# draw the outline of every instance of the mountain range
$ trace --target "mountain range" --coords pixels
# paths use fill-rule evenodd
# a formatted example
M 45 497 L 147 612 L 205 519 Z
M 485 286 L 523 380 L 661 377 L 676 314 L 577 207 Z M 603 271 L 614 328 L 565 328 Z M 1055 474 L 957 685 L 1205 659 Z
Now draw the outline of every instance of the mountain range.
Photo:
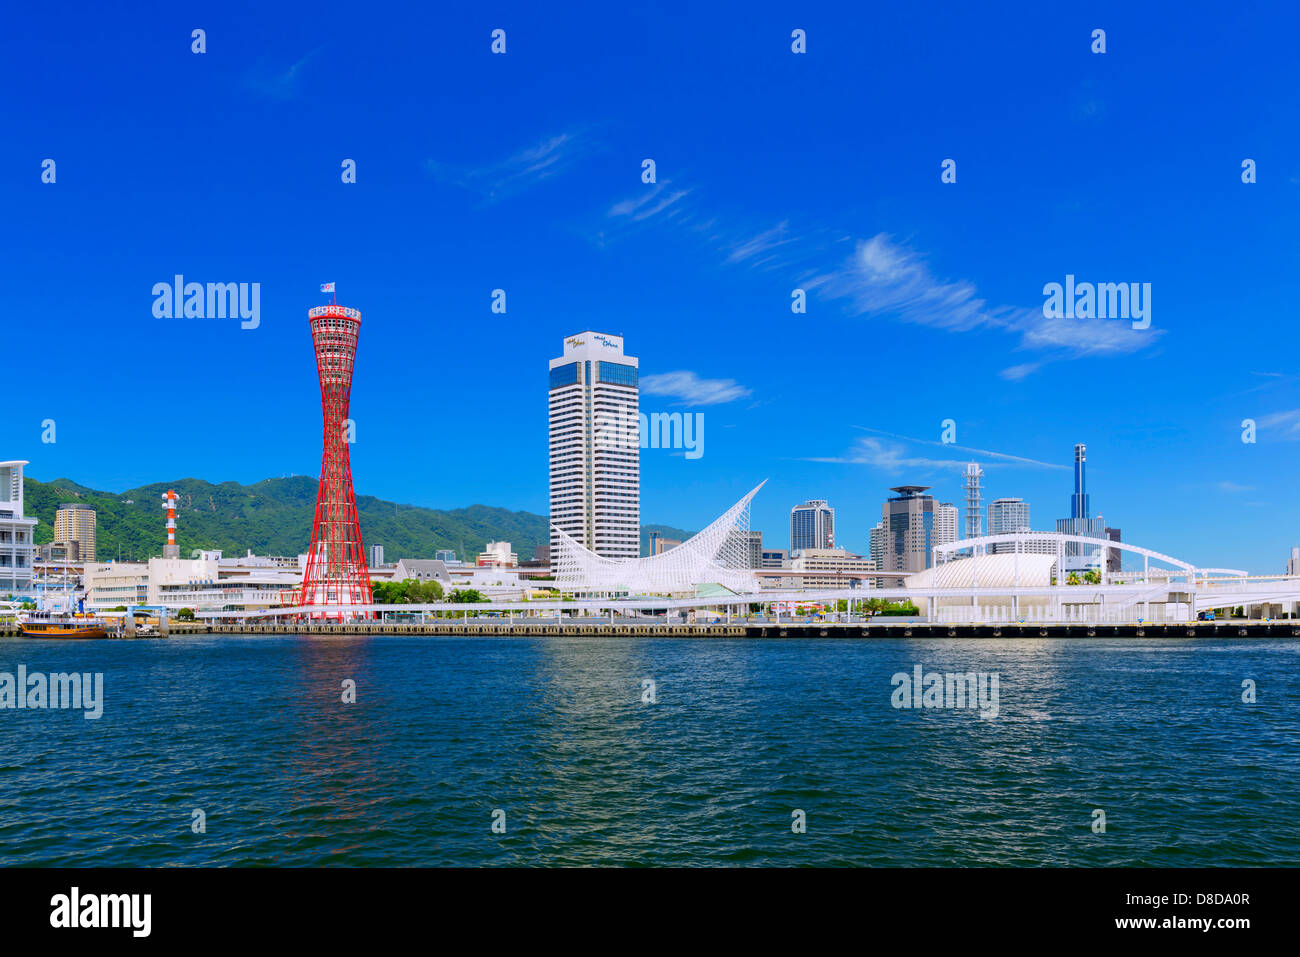
M 298 555 L 308 549 L 318 482 L 309 476 L 266 479 L 248 486 L 235 482 L 214 483 L 192 478 L 146 485 L 119 493 L 95 490 L 63 478 L 47 482 L 24 477 L 25 513 L 39 519 L 35 534 L 37 544 L 52 541 L 55 511 L 63 502 L 90 505 L 96 509 L 97 560 L 141 560 L 160 555 L 165 541 L 165 514 L 160 496 L 170 489 L 178 493 L 176 542 L 183 557 L 198 549 L 219 549 L 229 557 L 250 551 L 260 555 Z M 432 558 L 438 549 L 454 549 L 459 559 L 472 561 L 489 541 L 509 541 L 522 562 L 533 558 L 535 546 L 547 543 L 549 523 L 545 515 L 484 505 L 444 510 L 397 503 L 370 496 L 357 496 L 357 506 L 364 544 L 382 544 L 387 562 L 405 558 Z M 664 525 L 646 525 L 641 528 L 642 554 L 647 552 L 650 531 L 684 540 L 690 533 Z

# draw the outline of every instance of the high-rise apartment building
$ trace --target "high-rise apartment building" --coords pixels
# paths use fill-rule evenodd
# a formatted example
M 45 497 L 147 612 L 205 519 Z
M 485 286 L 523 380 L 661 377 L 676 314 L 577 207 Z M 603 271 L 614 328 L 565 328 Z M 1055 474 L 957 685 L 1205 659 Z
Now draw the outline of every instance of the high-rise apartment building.
M 834 548 L 834 511 L 825 500 L 810 500 L 791 509 L 790 522 L 790 550 L 793 555 L 808 548 L 827 549 Z
M 0 597 L 30 595 L 32 588 L 32 576 L 35 547 L 33 540 L 37 518 L 24 516 L 23 468 L 29 462 L 16 460 L 0 462 Z
M 86 562 L 94 562 L 96 557 L 96 514 L 94 508 L 89 505 L 74 504 L 60 504 L 56 512 L 53 535 L 55 542 L 64 543 L 77 542 L 79 559 Z
M 885 521 L 881 520 L 869 531 L 869 557 L 875 564 L 877 570 L 884 570 L 884 555 L 887 537 Z
M 1019 497 L 1002 497 L 992 501 L 988 507 L 988 532 L 989 536 L 1031 531 L 1029 504 Z M 1020 543 L 1019 549 L 1020 553 L 1033 553 L 1056 554 L 1056 544 L 1049 541 L 1029 541 Z M 990 552 L 995 553 L 1010 554 L 1017 550 L 1015 543 L 997 543 L 989 547 Z
M 620 559 L 639 558 L 640 540 L 639 486 L 639 410 L 638 359 L 624 354 L 623 337 L 587 331 L 565 338 L 562 356 L 549 361 L 549 478 L 551 523 L 587 548 L 604 557 Z M 558 550 L 558 540 L 552 532 L 552 553 Z
M 959 522 L 959 509 L 951 503 L 940 503 L 935 506 L 934 517 L 934 531 L 932 545 L 937 546 L 957 541 L 959 536 L 958 530 Z
M 1004 497 L 993 500 L 988 507 L 988 535 L 1006 534 L 1030 530 L 1030 522 L 1029 505 L 1021 498 Z
M 924 494 L 929 486 L 899 486 L 890 489 L 897 494 L 883 503 L 882 516 L 884 531 L 883 564 L 878 568 L 882 571 L 920 571 L 931 566 L 934 540 L 935 501 L 932 496 Z

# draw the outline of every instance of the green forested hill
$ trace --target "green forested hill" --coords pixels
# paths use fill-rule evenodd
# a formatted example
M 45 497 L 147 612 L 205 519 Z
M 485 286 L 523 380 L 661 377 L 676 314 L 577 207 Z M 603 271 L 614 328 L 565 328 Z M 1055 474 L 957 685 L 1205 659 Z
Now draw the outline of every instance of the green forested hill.
M 220 549 L 228 556 L 243 555 L 248 549 L 259 555 L 297 555 L 308 549 L 318 481 L 309 476 L 267 479 L 249 486 L 234 482 L 215 484 L 194 478 L 153 484 L 119 493 L 97 491 L 63 478 L 46 483 L 25 477 L 25 512 L 38 518 L 36 542 L 52 541 L 54 516 L 59 503 L 72 502 L 94 506 L 97 513 L 97 559 L 145 559 L 160 555 L 165 541 L 165 515 L 160 496 L 169 489 L 177 491 L 177 542 L 182 556 L 188 557 L 193 549 Z M 386 562 L 404 558 L 432 558 L 438 549 L 453 548 L 461 559 L 472 560 L 488 541 L 509 541 L 521 560 L 532 560 L 535 545 L 547 543 L 549 525 L 546 516 L 481 505 L 447 511 L 400 504 L 364 495 L 357 500 L 364 544 L 383 544 Z M 688 534 L 669 526 L 642 526 L 643 554 L 650 529 L 672 537 L 685 538 Z
M 52 541 L 55 510 L 63 501 L 91 505 L 97 510 L 97 557 L 101 560 L 122 559 L 161 555 L 165 539 L 165 516 L 160 496 L 170 488 L 178 492 L 177 541 L 182 556 L 188 557 L 193 549 L 216 548 L 233 557 L 251 549 L 255 554 L 296 555 L 308 549 L 317 485 L 315 478 L 299 476 L 264 480 L 251 485 L 229 482 L 215 484 L 193 478 L 153 484 L 119 493 L 96 491 L 64 478 L 45 483 L 25 477 L 26 513 L 40 519 L 35 533 L 38 544 Z M 532 559 L 534 546 L 547 541 L 548 523 L 546 516 L 481 505 L 447 511 L 399 504 L 364 495 L 357 502 L 364 543 L 383 545 L 387 562 L 403 558 L 432 558 L 438 548 L 454 548 L 459 558 L 472 560 L 489 540 L 510 541 L 522 560 Z

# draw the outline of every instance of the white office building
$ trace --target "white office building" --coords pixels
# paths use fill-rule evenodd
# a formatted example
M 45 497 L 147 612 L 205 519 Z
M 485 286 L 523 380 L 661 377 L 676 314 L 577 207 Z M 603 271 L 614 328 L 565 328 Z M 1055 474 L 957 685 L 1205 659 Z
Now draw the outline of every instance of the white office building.
M 262 609 L 292 603 L 294 590 L 300 587 L 303 573 L 302 561 L 254 556 L 225 558 L 219 550 L 203 551 L 194 559 L 152 558 L 145 562 L 86 563 L 83 575 L 86 609 L 99 611 L 138 606 L 165 607 L 172 611 L 187 608 L 197 611 Z
M 790 551 L 792 556 L 807 549 L 833 549 L 835 545 L 834 524 L 834 509 L 824 500 L 810 500 L 792 508 L 790 518 Z
M 480 567 L 506 567 L 513 568 L 518 565 L 518 558 L 517 553 L 513 551 L 509 542 L 488 542 L 483 552 L 478 555 L 476 565 Z
M 859 574 L 878 570 L 876 563 L 870 559 L 849 552 L 842 548 L 811 548 L 802 550 L 790 563 L 790 571 L 797 574 L 778 578 L 774 576 L 763 580 L 762 587 L 768 589 L 840 589 L 866 587 L 855 577 L 846 578 L 844 574 Z
M 565 338 L 562 356 L 549 361 L 549 477 L 552 556 L 561 548 L 556 528 L 582 547 L 606 559 L 638 559 L 640 543 L 639 480 L 639 395 L 637 358 L 623 354 L 623 337 L 587 331 Z
M 30 597 L 32 589 L 33 564 L 35 556 L 34 529 L 38 520 L 34 517 L 27 518 L 24 514 L 23 470 L 28 461 L 0 461 L 0 599 L 12 595 L 16 597 Z

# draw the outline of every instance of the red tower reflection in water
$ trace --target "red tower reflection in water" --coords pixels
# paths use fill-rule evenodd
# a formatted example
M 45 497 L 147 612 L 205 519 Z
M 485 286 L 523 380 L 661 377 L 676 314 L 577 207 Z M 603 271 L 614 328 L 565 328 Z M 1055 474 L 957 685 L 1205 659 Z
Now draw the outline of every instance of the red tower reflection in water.
M 370 605 L 373 599 L 355 503 L 348 450 L 351 423 L 348 417 L 352 377 L 360 323 L 359 311 L 334 304 L 308 310 L 320 381 L 324 432 L 322 464 L 311 541 L 302 587 L 302 605 Z M 337 618 L 359 617 L 359 612 L 325 612 L 322 617 Z

